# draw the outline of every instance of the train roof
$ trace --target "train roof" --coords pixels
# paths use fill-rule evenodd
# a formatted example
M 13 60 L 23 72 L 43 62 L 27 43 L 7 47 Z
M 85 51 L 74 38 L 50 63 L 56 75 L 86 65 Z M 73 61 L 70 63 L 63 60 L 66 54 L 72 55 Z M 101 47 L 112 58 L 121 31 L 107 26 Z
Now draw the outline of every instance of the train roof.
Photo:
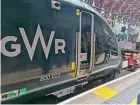
M 107 23 L 107 22 L 105 18 L 100 14 L 98 13 L 94 7 L 85 2 L 81 0 L 61 0 L 63 1 L 71 3 L 71 4 L 76 6 L 79 7 L 86 9 L 89 11 L 90 11 L 96 14 L 106 22 L 109 27 L 111 26 Z M 112 30 L 112 28 L 110 29 Z M 113 32 L 114 31 L 112 31 L 112 32 Z
M 68 2 L 74 5 L 88 10 L 95 13 L 103 18 L 92 6 L 85 2 L 81 0 L 61 0 L 67 2 Z

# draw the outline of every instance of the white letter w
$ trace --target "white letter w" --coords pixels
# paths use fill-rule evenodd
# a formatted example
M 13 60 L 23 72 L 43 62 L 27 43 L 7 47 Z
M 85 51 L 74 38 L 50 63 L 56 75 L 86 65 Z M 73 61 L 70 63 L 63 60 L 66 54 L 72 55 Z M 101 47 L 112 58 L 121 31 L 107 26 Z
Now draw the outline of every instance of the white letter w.
M 29 42 L 26 34 L 24 28 L 19 28 L 20 32 L 24 42 L 27 49 L 27 51 L 29 55 L 31 61 L 32 61 L 37 44 L 38 40 L 39 39 L 40 39 L 42 46 L 47 60 L 49 54 L 52 42 L 55 32 L 53 31 L 51 31 L 51 33 L 48 43 L 47 47 L 46 48 L 46 43 L 45 43 L 41 29 L 39 25 L 38 25 L 36 33 L 33 41 L 32 46 L 31 46 Z

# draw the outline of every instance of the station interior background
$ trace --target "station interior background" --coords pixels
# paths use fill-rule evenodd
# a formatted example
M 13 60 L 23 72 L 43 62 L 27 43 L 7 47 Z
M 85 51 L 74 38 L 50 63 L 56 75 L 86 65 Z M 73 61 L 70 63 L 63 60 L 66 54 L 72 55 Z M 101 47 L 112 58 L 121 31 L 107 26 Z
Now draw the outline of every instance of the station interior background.
M 135 41 L 139 42 L 140 40 L 140 34 L 139 36 L 140 30 L 140 1 L 138 0 L 85 0 L 83 1 L 87 2 L 95 8 L 107 21 L 111 27 L 115 34 L 115 35 L 128 36 L 127 38 L 131 37 L 135 37 Z

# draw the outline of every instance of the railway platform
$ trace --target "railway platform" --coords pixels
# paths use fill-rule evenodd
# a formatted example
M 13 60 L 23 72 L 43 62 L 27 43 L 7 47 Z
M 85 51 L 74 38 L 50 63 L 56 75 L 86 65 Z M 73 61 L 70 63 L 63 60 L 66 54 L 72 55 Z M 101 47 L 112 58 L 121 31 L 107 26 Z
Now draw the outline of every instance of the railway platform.
M 137 69 L 136 71 L 132 73 L 125 76 L 119 78 L 110 82 L 104 84 L 100 86 L 89 90 L 85 92 L 73 97 L 58 104 L 58 105 L 71 104 L 136 104 L 140 104 L 140 69 Z

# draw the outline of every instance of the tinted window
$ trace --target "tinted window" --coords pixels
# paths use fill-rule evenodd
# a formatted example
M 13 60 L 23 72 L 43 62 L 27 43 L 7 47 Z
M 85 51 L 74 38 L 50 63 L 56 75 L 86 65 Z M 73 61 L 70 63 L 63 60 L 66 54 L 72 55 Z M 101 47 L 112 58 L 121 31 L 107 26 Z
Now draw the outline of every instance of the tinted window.
M 117 46 L 117 42 L 113 33 L 110 28 L 104 20 L 99 17 L 100 16 L 95 15 L 95 19 L 94 32 L 96 37 L 95 52 L 95 60 L 96 64 L 103 63 L 107 61 L 105 60 L 110 60 L 112 56 L 117 56 L 117 51 L 118 53 L 117 48 L 118 50 Z

